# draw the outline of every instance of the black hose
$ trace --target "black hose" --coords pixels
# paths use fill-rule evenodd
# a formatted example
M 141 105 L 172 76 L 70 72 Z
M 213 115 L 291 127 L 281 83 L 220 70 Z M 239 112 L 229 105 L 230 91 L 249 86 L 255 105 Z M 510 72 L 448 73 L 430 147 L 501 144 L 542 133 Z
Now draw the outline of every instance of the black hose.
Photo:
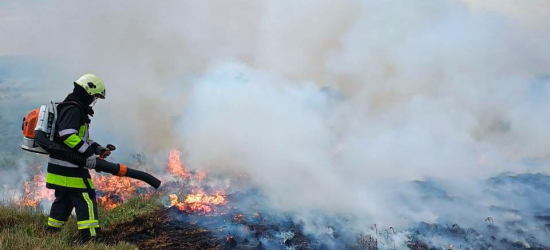
M 109 162 L 105 160 L 99 159 L 97 159 L 96 168 L 94 169 L 98 172 L 106 172 L 114 175 L 118 175 L 120 171 L 120 165 L 115 163 Z
M 160 188 L 161 182 L 161 181 L 148 173 L 134 169 L 130 168 L 127 168 L 127 172 L 125 176 L 143 181 L 145 182 L 156 189 Z
M 126 167 L 125 165 L 119 164 L 114 163 L 106 161 L 107 160 L 98 159 L 96 165 L 96 171 L 101 172 L 101 171 L 109 173 L 115 175 L 120 176 L 124 176 L 143 181 L 150 185 L 156 189 L 158 189 L 161 184 L 160 180 L 148 173 L 134 169 Z

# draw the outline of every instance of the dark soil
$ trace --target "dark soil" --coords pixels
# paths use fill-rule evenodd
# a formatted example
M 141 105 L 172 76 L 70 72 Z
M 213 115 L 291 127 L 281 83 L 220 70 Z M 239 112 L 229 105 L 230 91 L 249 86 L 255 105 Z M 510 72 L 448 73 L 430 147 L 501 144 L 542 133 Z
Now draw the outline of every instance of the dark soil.
M 196 250 L 202 249 L 209 250 L 251 250 L 292 248 L 298 250 L 321 250 L 329 249 L 320 242 L 313 241 L 302 234 L 299 226 L 282 222 L 278 224 L 273 223 L 271 219 L 260 216 L 253 218 L 235 217 L 228 213 L 219 213 L 211 215 L 189 214 L 173 207 L 140 216 L 129 222 L 112 226 L 102 234 L 105 243 L 112 244 L 122 241 L 137 245 L 140 249 L 165 250 L 185 249 Z M 436 250 L 416 237 L 425 234 L 441 235 L 457 242 L 468 242 L 475 249 L 487 249 L 550 250 L 534 241 L 530 243 L 530 248 L 505 238 L 491 237 L 491 232 L 495 232 L 494 226 L 490 226 L 483 233 L 489 235 L 480 238 L 481 234 L 474 230 L 460 228 L 459 226 L 445 227 L 425 224 L 419 227 L 418 232 L 412 235 L 407 244 L 407 248 L 411 250 Z M 343 243 L 341 249 L 360 250 L 378 250 L 378 241 L 371 236 L 362 236 L 350 245 Z M 241 237 L 231 234 L 235 224 L 245 227 L 250 234 Z M 293 232 L 293 236 L 285 240 L 276 236 L 278 232 Z M 267 241 L 271 242 L 270 247 L 263 245 Z
M 174 215 L 176 209 L 167 209 L 158 211 L 138 217 L 132 221 L 117 225 L 116 228 L 107 228 L 103 236 L 106 243 L 115 243 L 121 241 L 129 242 L 136 245 L 141 249 L 161 249 L 165 250 L 186 249 L 196 250 L 201 249 L 223 249 L 223 245 L 221 244 L 220 240 L 213 237 L 211 231 L 203 229 L 191 223 L 177 219 Z
M 112 244 L 122 241 L 137 245 L 140 249 L 165 250 L 185 249 L 198 250 L 259 250 L 268 249 L 258 238 L 274 240 L 273 233 L 281 228 L 265 223 L 254 223 L 239 221 L 239 225 L 244 225 L 253 232 L 251 238 L 232 235 L 230 227 L 236 223 L 230 214 L 216 214 L 212 215 L 196 214 L 188 214 L 173 207 L 168 209 L 157 211 L 137 217 L 132 221 L 112 226 L 102 232 L 102 242 Z M 294 238 L 279 242 L 276 249 L 284 249 L 291 246 L 298 250 L 311 249 L 326 249 L 317 247 L 312 248 L 305 236 L 296 231 Z

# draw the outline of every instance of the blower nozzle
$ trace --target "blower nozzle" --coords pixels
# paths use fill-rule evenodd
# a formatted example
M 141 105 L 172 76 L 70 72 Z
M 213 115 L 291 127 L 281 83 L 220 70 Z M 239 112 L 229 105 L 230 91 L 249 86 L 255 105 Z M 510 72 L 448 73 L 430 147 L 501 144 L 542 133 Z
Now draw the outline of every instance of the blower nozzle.
M 123 164 L 110 162 L 101 159 L 97 159 L 96 168 L 95 170 L 98 172 L 105 172 L 122 177 L 128 177 L 140 180 L 145 182 L 150 185 L 156 189 L 160 188 L 161 181 L 155 177 L 148 173 L 134 169 L 130 168 Z

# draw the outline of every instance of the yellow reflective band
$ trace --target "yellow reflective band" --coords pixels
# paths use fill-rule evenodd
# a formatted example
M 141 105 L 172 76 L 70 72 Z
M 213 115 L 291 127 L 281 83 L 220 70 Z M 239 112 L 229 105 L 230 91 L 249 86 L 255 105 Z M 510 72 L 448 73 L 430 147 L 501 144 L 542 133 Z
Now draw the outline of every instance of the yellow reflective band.
M 99 228 L 99 223 L 88 223 L 90 224 L 86 224 L 78 225 L 78 228 L 79 230 L 84 229 L 92 229 Z
M 64 187 L 76 188 L 87 189 L 87 188 L 82 177 L 68 177 L 54 174 L 50 173 L 47 173 L 46 180 L 47 183 L 56 185 Z M 91 188 L 94 189 L 94 187 L 91 178 L 87 178 Z
M 89 220 L 87 221 L 95 221 L 95 219 L 93 207 L 93 203 L 88 194 L 89 193 L 83 193 L 83 196 L 88 206 L 89 214 Z
M 76 147 L 76 146 L 79 142 L 80 144 L 81 138 L 75 134 L 73 134 L 67 138 L 64 142 L 68 147 L 72 148 Z
M 84 221 L 78 221 L 77 223 L 78 225 L 85 224 L 96 223 L 96 224 L 100 222 L 97 220 L 86 220 Z
M 79 138 L 83 138 L 85 135 L 86 130 L 86 126 L 85 125 L 81 125 L 79 129 L 79 134 L 77 134 L 81 137 Z
M 55 228 L 59 228 L 63 227 L 65 223 L 64 221 L 60 221 L 52 218 L 50 216 L 48 219 L 48 226 L 55 227 Z
M 48 221 L 48 226 L 54 227 L 57 228 L 62 228 L 63 226 L 63 224 L 55 223 L 57 222 Z
M 89 220 L 87 221 L 98 221 L 96 220 L 95 219 L 93 203 L 88 194 L 89 193 L 83 193 L 83 196 L 88 206 L 89 214 Z M 97 228 L 99 227 L 99 223 L 96 224 L 98 225 L 82 226 L 82 229 L 89 228 L 91 236 L 96 236 L 96 232 L 95 228 Z M 79 229 L 81 229 L 81 227 L 79 224 Z
M 59 223 L 63 224 L 67 222 L 63 221 L 61 221 L 54 219 L 50 217 L 49 216 L 48 221 L 56 222 L 54 223 Z

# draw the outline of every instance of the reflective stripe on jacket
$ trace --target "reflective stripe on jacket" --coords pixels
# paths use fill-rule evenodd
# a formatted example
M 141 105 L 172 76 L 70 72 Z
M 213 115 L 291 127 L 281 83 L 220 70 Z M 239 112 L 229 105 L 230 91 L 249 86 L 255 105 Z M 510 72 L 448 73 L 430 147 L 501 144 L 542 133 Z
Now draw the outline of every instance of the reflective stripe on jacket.
M 95 150 L 89 135 L 89 120 L 88 115 L 84 113 L 81 107 L 75 103 L 62 103 L 58 105 L 58 116 L 56 124 L 57 132 L 55 139 L 59 144 L 64 145 L 67 151 L 77 152 L 87 158 L 94 155 Z M 56 154 L 56 152 L 51 152 L 48 162 L 48 173 L 46 177 L 46 188 L 70 191 L 82 191 L 95 189 L 88 169 L 70 162 L 61 154 Z

